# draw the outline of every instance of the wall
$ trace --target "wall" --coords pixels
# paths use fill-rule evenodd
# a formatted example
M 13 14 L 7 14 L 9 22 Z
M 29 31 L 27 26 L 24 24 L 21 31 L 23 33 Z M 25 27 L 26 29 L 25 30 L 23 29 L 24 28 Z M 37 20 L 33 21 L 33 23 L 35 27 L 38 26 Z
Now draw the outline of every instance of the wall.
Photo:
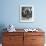
M 46 28 L 46 7 L 45 3 L 46 5 L 46 0 L 1 0 L 1 9 L 0 22 L 0 26 L 2 24 L 6 26 L 10 24 L 12 24 L 17 28 L 25 28 L 34 27 L 38 27 L 39 25 Z M 23 5 L 21 4 L 28 5 L 33 5 L 34 7 L 34 11 L 35 21 L 30 23 L 21 23 L 19 19 L 19 11 L 20 5 Z

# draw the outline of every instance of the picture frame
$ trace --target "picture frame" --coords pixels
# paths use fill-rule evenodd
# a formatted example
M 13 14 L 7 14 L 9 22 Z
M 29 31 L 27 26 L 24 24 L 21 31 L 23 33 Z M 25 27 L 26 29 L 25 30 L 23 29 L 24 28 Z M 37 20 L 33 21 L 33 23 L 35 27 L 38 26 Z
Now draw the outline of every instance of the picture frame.
M 33 5 L 20 5 L 20 22 L 34 22 L 34 9 Z

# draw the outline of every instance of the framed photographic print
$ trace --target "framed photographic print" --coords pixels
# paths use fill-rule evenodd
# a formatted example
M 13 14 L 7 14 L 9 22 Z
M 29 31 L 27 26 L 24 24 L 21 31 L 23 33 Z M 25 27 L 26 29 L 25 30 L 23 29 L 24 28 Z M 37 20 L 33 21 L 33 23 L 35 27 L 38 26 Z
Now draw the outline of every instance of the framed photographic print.
M 33 22 L 34 20 L 34 7 L 31 5 L 21 5 L 20 8 L 20 22 Z

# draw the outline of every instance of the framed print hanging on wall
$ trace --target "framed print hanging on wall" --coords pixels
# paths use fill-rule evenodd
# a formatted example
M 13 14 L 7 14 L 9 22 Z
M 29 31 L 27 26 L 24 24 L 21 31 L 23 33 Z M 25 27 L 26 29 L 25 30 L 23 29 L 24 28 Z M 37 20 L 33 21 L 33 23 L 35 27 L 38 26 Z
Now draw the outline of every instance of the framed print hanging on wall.
M 34 7 L 31 5 L 20 5 L 20 22 L 33 22 L 34 20 Z

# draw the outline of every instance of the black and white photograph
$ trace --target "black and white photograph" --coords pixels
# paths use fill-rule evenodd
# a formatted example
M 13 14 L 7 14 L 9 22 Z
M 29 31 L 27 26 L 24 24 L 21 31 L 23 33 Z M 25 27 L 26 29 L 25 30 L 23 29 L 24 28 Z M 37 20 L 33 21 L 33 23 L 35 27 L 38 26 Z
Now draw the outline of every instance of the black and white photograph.
M 33 9 L 32 5 L 21 5 L 20 8 L 20 22 L 32 22 L 33 20 L 34 13 L 34 9 Z

